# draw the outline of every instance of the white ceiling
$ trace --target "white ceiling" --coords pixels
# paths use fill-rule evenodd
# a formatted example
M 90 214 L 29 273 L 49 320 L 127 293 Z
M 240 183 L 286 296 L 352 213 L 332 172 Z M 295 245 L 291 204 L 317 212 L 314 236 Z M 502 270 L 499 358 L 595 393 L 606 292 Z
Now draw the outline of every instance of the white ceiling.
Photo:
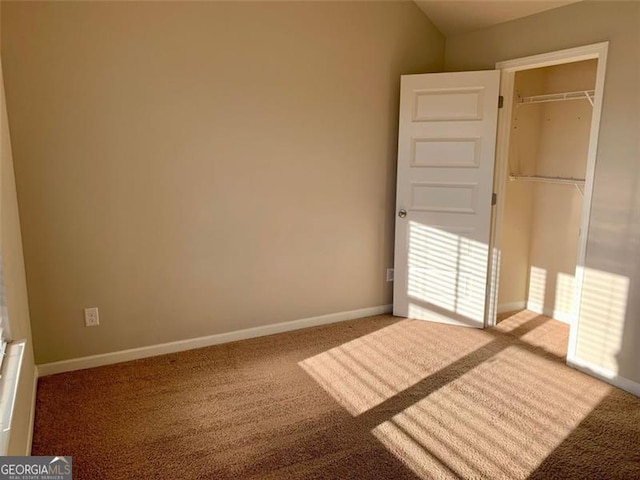
M 500 1 L 490 0 L 413 0 L 429 18 L 445 37 L 452 35 L 482 28 L 505 22 L 576 2 L 581 0 L 504 0 Z

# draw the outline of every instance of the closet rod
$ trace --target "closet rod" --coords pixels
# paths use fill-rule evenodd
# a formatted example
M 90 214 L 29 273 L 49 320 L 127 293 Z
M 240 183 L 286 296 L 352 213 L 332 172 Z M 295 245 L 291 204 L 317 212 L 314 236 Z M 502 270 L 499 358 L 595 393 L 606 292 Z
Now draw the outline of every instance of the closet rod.
M 580 193 L 584 194 L 583 188 L 585 184 L 585 180 L 576 178 L 568 177 L 555 177 L 535 175 L 517 175 L 509 174 L 509 180 L 514 181 L 524 181 L 542 183 L 565 184 L 571 185 L 575 186 Z
M 584 185 L 585 181 L 584 179 L 575 178 L 571 177 L 556 177 L 536 175 L 514 175 L 509 175 L 509 179 L 513 181 L 517 180 L 522 181 L 527 181 L 545 183 L 572 184 Z
M 537 95 L 536 96 L 520 97 L 516 104 L 517 106 L 537 103 L 541 103 L 563 101 L 572 100 L 587 99 L 593 107 L 594 104 L 595 90 L 584 90 L 586 91 L 565 92 L 553 94 Z

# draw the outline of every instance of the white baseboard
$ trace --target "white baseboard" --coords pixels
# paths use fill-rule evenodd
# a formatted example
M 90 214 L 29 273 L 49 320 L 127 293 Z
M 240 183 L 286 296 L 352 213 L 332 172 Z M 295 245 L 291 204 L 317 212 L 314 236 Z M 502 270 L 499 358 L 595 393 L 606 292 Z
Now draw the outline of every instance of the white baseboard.
M 393 305 L 382 305 L 380 306 L 372 307 L 307 318 L 219 334 L 143 347 L 96 355 L 38 365 L 39 376 L 44 376 L 107 365 L 149 357 L 188 350 L 290 331 L 365 317 L 390 313 Z
M 591 363 L 574 357 L 570 358 L 567 358 L 567 364 L 570 366 L 587 374 L 595 377 L 628 392 L 640 397 L 640 383 L 631 380 L 621 376 L 614 372 Z
M 35 412 L 36 404 L 37 386 L 39 374 L 38 366 L 35 366 L 34 379 L 33 385 L 31 407 L 30 411 L 29 424 L 29 430 L 28 435 L 25 456 L 30 456 L 31 455 L 33 439 L 33 435 L 35 424 Z
M 502 304 L 497 305 L 497 312 L 498 314 L 510 312 L 520 310 L 524 310 L 526 307 L 526 301 L 519 301 L 517 302 L 513 302 Z

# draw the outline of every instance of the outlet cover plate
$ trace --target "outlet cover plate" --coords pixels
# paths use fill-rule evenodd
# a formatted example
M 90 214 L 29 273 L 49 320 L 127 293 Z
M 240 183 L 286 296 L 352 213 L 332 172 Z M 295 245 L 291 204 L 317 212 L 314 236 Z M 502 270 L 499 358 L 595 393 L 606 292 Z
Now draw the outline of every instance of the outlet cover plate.
M 393 282 L 394 280 L 394 268 L 387 268 L 386 273 L 386 281 L 389 282 Z
M 85 326 L 89 327 L 93 326 L 97 326 L 100 324 L 99 319 L 99 313 L 97 307 L 90 308 L 85 308 L 84 311 L 85 322 Z

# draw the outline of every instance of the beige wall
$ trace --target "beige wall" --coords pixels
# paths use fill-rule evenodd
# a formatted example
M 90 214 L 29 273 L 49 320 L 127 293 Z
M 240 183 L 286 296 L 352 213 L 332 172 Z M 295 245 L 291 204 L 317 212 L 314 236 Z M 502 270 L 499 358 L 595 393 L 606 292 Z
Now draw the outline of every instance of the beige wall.
M 530 258 L 531 267 L 530 278 L 544 274 L 545 280 L 539 291 L 529 290 L 528 309 L 545 313 L 560 320 L 568 321 L 572 318 L 575 286 L 575 272 L 582 210 L 583 196 L 573 185 L 536 184 L 533 199 L 533 217 Z M 576 178 L 585 178 L 593 106 L 586 100 L 544 103 L 540 105 L 541 111 L 538 148 L 535 169 L 536 175 Z M 540 93 L 568 92 L 594 89 L 597 64 L 596 59 L 551 67 L 543 69 L 544 79 Z M 523 111 L 529 107 L 520 107 Z
M 498 300 L 498 311 L 503 312 L 519 309 L 527 303 L 530 256 L 534 185 L 526 182 L 508 181 L 506 186 L 500 246 L 500 266 Z M 533 105 L 522 108 L 512 108 L 511 131 L 507 175 L 534 175 L 539 145 L 539 135 L 541 123 L 541 105 Z M 545 81 L 543 72 L 538 69 L 516 74 L 514 88 L 516 95 L 527 96 L 535 94 L 536 86 Z
M 7 118 L 2 70 L 0 70 L 0 246 L 2 253 L 2 263 L 6 300 L 12 340 L 27 340 L 20 374 L 14 414 L 10 431 L 8 455 L 24 455 L 30 453 L 31 425 L 31 415 L 34 398 L 34 383 L 36 375 L 30 326 L 24 263 L 12 155 Z
M 36 359 L 44 363 L 390 303 L 392 293 L 384 272 L 392 263 L 399 75 L 442 70 L 444 39 L 412 2 L 256 2 L 118 2 L 20 3 L 2 2 L 2 49 L 22 223 Z M 83 307 L 100 308 L 101 327 L 84 328 Z
M 640 191 L 638 184 L 640 173 L 640 134 L 640 2 L 581 2 L 572 5 L 475 32 L 448 38 L 446 46 L 445 69 L 452 71 L 493 68 L 498 61 L 604 41 L 610 42 L 593 197 L 586 266 L 585 296 L 581 309 L 577 353 L 578 359 L 609 370 L 635 382 L 640 382 L 640 327 L 640 297 L 637 293 L 640 280 Z

